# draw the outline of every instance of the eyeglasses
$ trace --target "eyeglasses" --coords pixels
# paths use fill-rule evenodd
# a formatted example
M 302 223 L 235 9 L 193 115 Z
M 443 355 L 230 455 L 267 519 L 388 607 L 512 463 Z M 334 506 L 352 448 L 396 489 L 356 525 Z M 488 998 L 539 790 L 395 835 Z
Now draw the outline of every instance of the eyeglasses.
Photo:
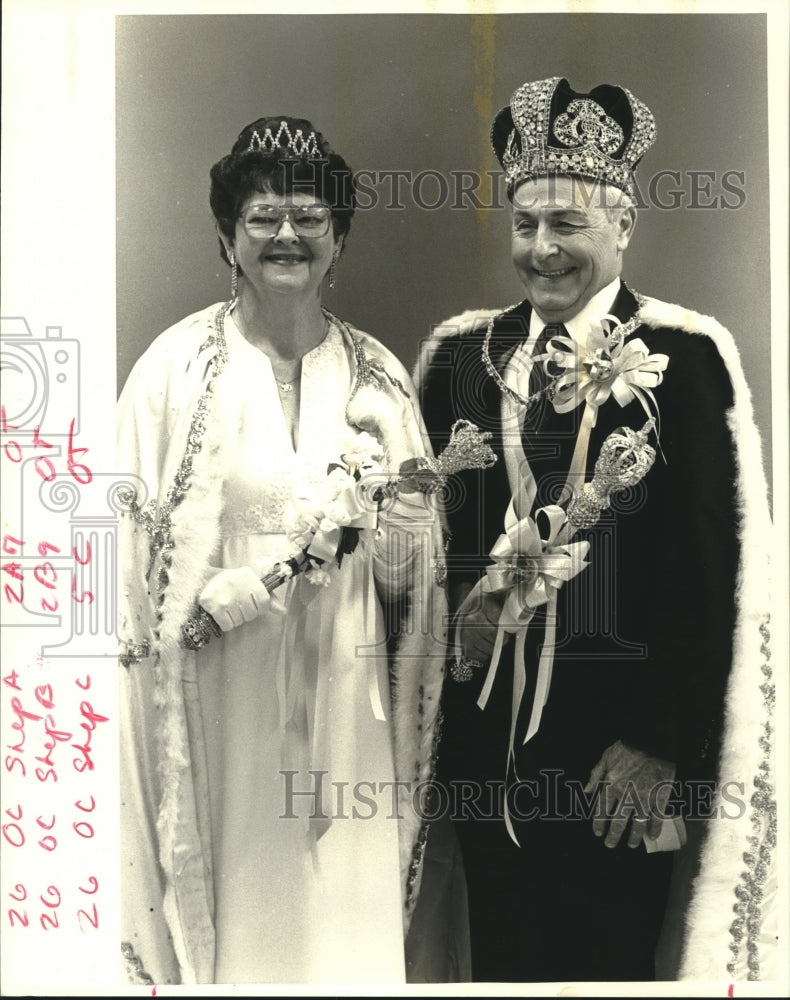
M 295 233 L 300 237 L 315 238 L 325 235 L 329 230 L 331 218 L 330 208 L 320 204 L 295 206 L 291 205 L 276 206 L 261 204 L 248 207 L 240 216 L 248 237 L 252 239 L 264 239 L 274 237 L 278 232 L 287 217 Z

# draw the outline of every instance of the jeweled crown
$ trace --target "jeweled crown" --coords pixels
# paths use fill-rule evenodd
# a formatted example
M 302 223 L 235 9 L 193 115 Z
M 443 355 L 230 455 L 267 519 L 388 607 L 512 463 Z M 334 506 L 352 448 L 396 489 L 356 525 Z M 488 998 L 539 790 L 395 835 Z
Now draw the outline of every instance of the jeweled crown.
M 282 157 L 292 157 L 300 159 L 320 159 L 324 155 L 315 131 L 311 131 L 306 135 L 302 128 L 296 128 L 292 131 L 286 120 L 280 120 L 278 126 L 276 121 L 263 128 L 262 133 L 257 129 L 252 132 L 247 152 L 255 152 Z
M 514 92 L 509 105 L 498 113 L 492 125 L 491 140 L 494 151 L 504 170 L 509 192 L 518 182 L 552 174 L 577 176 L 610 184 L 633 196 L 635 192 L 634 168 L 655 140 L 656 132 L 655 120 L 649 108 L 626 89 L 618 86 L 600 85 L 587 94 L 574 93 L 566 78 L 553 77 L 543 80 L 525 83 Z

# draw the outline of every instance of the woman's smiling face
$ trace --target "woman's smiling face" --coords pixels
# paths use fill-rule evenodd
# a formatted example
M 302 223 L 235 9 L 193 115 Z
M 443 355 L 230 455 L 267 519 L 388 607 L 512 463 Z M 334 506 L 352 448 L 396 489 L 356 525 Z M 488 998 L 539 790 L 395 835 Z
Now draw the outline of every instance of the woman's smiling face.
M 622 254 L 629 242 L 635 223 L 635 210 L 631 207 L 607 207 L 606 192 L 600 185 L 565 176 L 551 176 L 524 182 L 514 191 L 511 253 L 513 262 L 533 307 L 544 322 L 566 322 L 579 313 L 594 295 L 618 276 L 622 268 Z
M 307 235 L 296 230 L 293 211 L 282 214 L 275 232 L 268 236 L 250 236 L 244 220 L 255 214 L 251 209 L 259 208 L 264 212 L 288 208 L 296 210 L 318 204 L 328 210 L 328 206 L 316 202 L 316 196 L 305 192 L 294 192 L 283 195 L 267 192 L 254 192 L 243 204 L 236 223 L 234 243 L 226 247 L 235 254 L 238 265 L 245 277 L 257 290 L 287 294 L 317 295 L 340 241 L 335 239 L 331 217 L 326 232 L 320 235 Z

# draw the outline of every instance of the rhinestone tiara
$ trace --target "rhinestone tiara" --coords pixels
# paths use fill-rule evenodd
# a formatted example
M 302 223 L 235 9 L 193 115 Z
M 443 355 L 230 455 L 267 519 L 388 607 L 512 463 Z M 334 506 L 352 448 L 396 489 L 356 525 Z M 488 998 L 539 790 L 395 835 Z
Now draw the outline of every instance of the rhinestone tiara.
M 319 159 L 323 157 L 318 140 L 314 131 L 305 136 L 302 129 L 298 128 L 292 133 L 286 121 L 281 119 L 278 131 L 274 133 L 271 125 L 265 128 L 262 135 L 257 131 L 253 131 L 247 152 L 259 152 L 270 156 L 275 155 L 284 157 L 289 155 L 301 159 Z

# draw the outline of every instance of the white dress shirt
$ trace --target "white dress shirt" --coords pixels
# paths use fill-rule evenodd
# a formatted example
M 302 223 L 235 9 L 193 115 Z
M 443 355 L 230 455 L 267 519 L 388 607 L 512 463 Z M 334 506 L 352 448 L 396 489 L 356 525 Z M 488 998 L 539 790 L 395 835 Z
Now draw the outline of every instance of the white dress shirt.
M 620 280 L 619 276 L 593 296 L 578 314 L 564 323 L 569 335 L 578 343 L 584 343 L 591 323 L 599 321 L 609 314 L 620 289 Z M 529 335 L 526 343 L 527 353 L 531 354 L 535 344 L 546 324 L 533 308 L 531 313 Z

